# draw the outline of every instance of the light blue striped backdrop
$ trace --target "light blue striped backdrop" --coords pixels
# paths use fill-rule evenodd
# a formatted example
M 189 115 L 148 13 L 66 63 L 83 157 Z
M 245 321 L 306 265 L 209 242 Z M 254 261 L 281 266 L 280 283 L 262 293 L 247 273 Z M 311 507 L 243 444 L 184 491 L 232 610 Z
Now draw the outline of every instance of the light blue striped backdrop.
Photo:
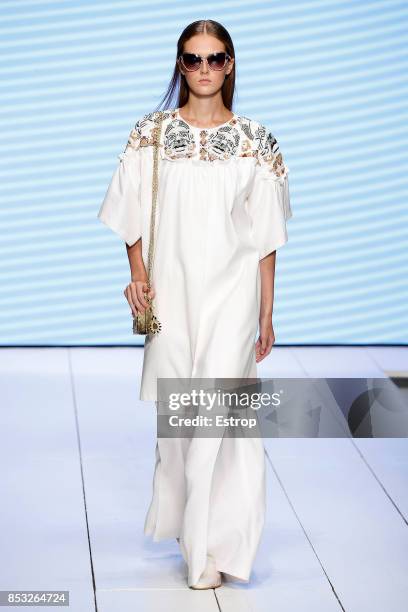
M 1 174 L 0 333 L 2 345 L 75 345 L 143 343 L 143 337 L 132 336 L 130 312 L 122 292 L 129 278 L 125 245 L 95 217 L 130 130 L 137 118 L 155 108 L 168 84 L 174 63 L 175 43 L 185 25 L 199 18 L 212 18 L 226 25 L 235 43 L 238 81 L 235 111 L 265 123 L 277 137 L 290 170 L 293 217 L 289 222 L 289 243 L 278 251 L 274 315 L 277 344 L 353 343 L 408 343 L 407 275 L 408 231 L 407 187 L 408 59 L 407 38 L 408 4 L 391 0 L 363 1 L 209 2 L 65 1 L 20 1 L 0 3 Z

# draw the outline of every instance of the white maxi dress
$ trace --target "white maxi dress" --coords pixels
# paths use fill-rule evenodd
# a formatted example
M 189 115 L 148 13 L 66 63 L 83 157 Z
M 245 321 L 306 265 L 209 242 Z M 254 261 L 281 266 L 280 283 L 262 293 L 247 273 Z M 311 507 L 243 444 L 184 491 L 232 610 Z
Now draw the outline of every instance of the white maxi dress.
M 164 111 L 159 150 L 159 183 L 156 210 L 154 259 L 152 281 L 155 290 L 154 309 L 162 328 L 159 334 L 146 336 L 140 392 L 140 400 L 154 401 L 158 411 L 157 378 L 228 378 L 256 378 L 255 344 L 258 327 L 261 290 L 259 260 L 285 244 L 288 240 L 286 222 L 292 215 L 289 193 L 288 170 L 276 139 L 260 122 L 234 113 L 229 121 L 210 129 L 196 128 L 181 118 L 178 107 Z M 188 567 L 188 585 L 196 584 L 206 565 L 207 554 L 213 555 L 218 570 L 245 581 L 249 580 L 264 523 L 265 511 L 265 456 L 262 438 L 164 438 L 157 438 L 152 500 L 147 513 L 144 532 L 155 540 L 180 537 L 180 548 Z M 152 191 L 154 111 L 141 117 L 132 129 L 99 211 L 98 218 L 130 246 L 142 237 L 142 255 L 147 270 Z

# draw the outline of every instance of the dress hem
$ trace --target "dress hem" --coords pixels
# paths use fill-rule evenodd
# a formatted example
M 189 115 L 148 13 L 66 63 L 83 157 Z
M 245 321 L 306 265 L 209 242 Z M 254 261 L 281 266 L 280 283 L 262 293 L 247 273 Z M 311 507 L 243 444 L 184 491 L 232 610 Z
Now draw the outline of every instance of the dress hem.
M 227 580 L 236 580 L 246 584 L 250 582 L 251 571 L 241 571 L 236 568 L 227 566 L 223 564 L 219 565 L 215 561 L 216 570 L 225 574 L 227 574 Z M 180 533 L 175 531 L 172 535 L 158 535 L 153 532 L 155 531 L 145 531 L 144 534 L 147 537 L 151 537 L 153 542 L 157 542 L 165 540 L 176 539 L 180 537 Z M 186 562 L 183 556 L 185 564 Z

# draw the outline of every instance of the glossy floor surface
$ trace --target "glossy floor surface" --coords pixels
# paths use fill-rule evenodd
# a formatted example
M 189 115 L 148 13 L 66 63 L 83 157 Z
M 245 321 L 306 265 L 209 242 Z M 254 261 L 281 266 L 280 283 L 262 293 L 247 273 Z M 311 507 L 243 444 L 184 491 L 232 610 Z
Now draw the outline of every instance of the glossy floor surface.
M 156 427 L 154 403 L 138 401 L 139 379 L 143 353 L 141 348 L 8 348 L 0 351 L 1 417 L 0 473 L 1 505 L 0 590 L 68 590 L 70 595 L 70 610 L 77 612 L 184 611 L 233 612 L 385 612 L 404 612 L 408 598 L 408 438 L 378 438 L 264 439 L 267 456 L 267 517 L 250 584 L 225 583 L 217 590 L 195 591 L 186 587 L 186 569 L 176 541 L 154 542 L 143 535 L 143 524 L 151 495 Z M 408 375 L 408 351 L 403 348 L 293 348 L 275 347 L 259 368 L 259 376 L 339 377 Z

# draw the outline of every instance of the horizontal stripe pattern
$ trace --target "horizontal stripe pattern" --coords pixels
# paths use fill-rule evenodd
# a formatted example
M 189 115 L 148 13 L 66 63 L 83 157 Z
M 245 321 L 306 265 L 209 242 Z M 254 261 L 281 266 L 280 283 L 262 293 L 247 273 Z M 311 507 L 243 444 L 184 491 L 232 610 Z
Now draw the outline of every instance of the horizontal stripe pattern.
M 363 3 L 314 1 L 281 3 L 230 1 L 206 4 L 206 14 L 227 26 L 236 47 L 237 87 L 234 111 L 266 124 L 277 139 L 289 170 L 293 218 L 288 222 L 289 243 L 277 253 L 274 323 L 277 344 L 407 344 L 408 322 L 406 269 L 408 262 L 407 82 L 408 56 L 406 45 L 408 4 L 382 0 Z M 25 1 L 0 3 L 0 128 L 0 226 L 0 345 L 86 345 L 143 343 L 143 338 L 131 335 L 131 311 L 122 293 L 130 277 L 125 245 L 95 218 L 131 127 L 139 117 L 156 107 L 170 80 L 174 63 L 176 41 L 185 25 L 201 17 L 188 2 L 44 2 Z

